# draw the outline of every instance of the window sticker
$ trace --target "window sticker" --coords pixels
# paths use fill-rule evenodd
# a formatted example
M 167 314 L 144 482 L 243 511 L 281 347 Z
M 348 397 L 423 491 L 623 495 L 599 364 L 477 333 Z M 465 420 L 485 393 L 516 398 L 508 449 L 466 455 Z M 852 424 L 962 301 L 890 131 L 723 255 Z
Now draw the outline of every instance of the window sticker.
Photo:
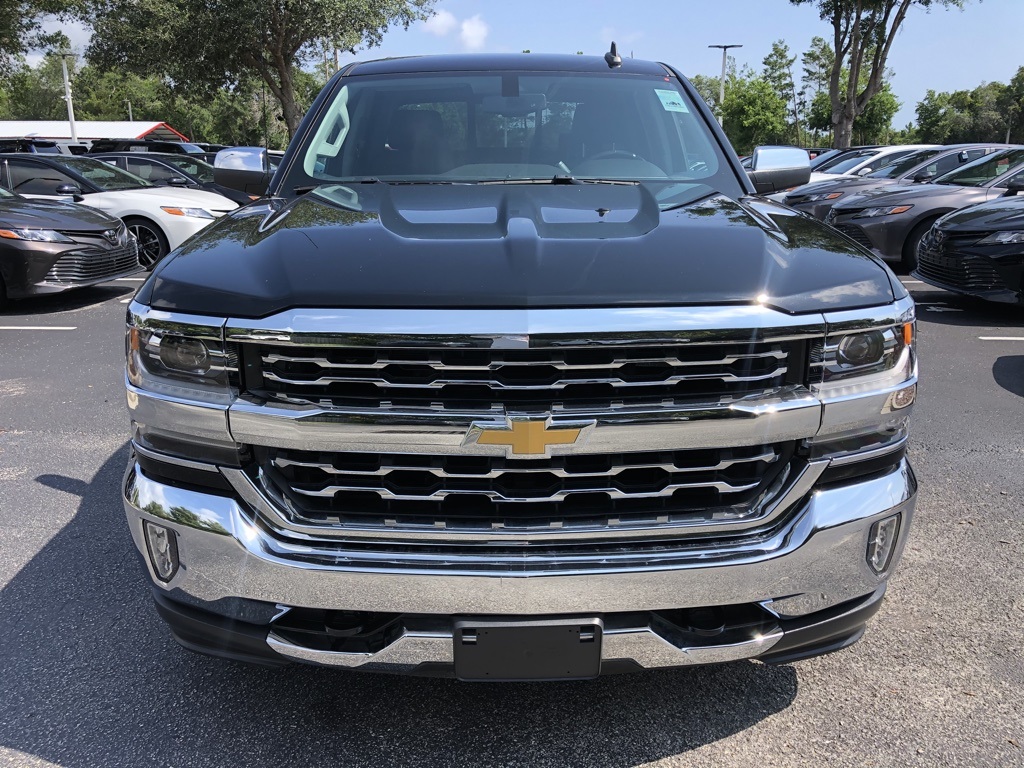
M 675 112 L 688 113 L 689 111 L 682 99 L 682 97 L 677 91 L 669 90 L 655 89 L 655 92 L 660 100 L 665 111 Z

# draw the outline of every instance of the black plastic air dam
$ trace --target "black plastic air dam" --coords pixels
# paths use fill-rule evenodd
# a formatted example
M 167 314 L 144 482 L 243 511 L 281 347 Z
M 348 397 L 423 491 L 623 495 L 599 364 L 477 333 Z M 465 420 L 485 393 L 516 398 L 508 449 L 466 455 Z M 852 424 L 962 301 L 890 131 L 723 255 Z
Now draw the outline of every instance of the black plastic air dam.
M 159 615 L 167 622 L 176 640 L 186 649 L 202 654 L 242 662 L 270 666 L 284 666 L 293 663 L 272 650 L 267 643 L 268 626 L 234 620 L 169 599 L 162 591 L 154 587 L 154 598 Z M 863 635 L 866 623 L 879 609 L 885 592 L 884 584 L 874 592 L 863 597 L 808 616 L 778 622 L 784 633 L 783 638 L 768 653 L 756 658 L 764 663 L 785 664 L 837 651 L 852 645 Z M 629 659 L 603 660 L 601 667 L 601 675 L 641 671 L 641 667 Z M 412 675 L 454 677 L 454 668 L 447 664 L 428 663 L 414 669 Z

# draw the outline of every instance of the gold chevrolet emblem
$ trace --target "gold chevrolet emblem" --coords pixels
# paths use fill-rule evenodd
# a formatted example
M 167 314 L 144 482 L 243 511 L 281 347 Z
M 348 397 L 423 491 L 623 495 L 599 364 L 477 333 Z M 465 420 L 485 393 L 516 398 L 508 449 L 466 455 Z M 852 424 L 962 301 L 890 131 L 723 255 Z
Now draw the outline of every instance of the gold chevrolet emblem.
M 474 426 L 470 434 L 470 438 L 475 437 L 472 441 L 479 445 L 507 446 L 509 455 L 547 455 L 549 447 L 556 445 L 570 445 L 576 443 L 587 423 L 571 426 L 549 428 L 545 420 L 513 419 L 508 428 L 482 428 Z

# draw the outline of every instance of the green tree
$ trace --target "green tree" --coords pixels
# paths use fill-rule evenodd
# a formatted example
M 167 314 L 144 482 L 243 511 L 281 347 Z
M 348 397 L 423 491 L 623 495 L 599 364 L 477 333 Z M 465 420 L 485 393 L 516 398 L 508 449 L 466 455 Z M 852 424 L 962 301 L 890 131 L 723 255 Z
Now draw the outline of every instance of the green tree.
M 818 9 L 821 19 L 832 25 L 835 56 L 829 79 L 829 94 L 835 147 L 848 147 L 851 143 L 854 122 L 867 108 L 870 101 L 882 88 L 886 73 L 886 63 L 894 41 L 911 8 L 963 7 L 965 0 L 789 0 L 796 5 L 813 4 Z
M 95 32 L 89 50 L 90 62 L 107 69 L 126 69 L 142 75 L 154 74 L 168 77 L 179 87 L 210 95 L 219 87 L 237 85 L 249 78 L 261 80 L 281 105 L 282 120 L 292 136 L 308 103 L 302 96 L 302 66 L 312 61 L 325 43 L 335 50 L 351 51 L 376 45 L 387 30 L 396 25 L 405 27 L 432 14 L 432 0 L 197 0 L 92 0 L 84 16 Z
M 775 91 L 789 106 L 795 143 L 801 144 L 801 118 L 798 98 L 793 76 L 792 68 L 797 59 L 797 55 L 790 56 L 789 46 L 781 39 L 773 43 L 771 51 L 763 60 L 763 66 L 762 77 L 773 87 Z
M 789 129 L 787 118 L 787 103 L 763 77 L 750 77 L 748 71 L 727 79 L 723 116 L 723 127 L 735 149 L 742 154 L 748 154 L 756 145 L 783 142 Z
M 0 76 L 9 76 L 17 70 L 22 62 L 22 56 L 30 50 L 47 48 L 62 49 L 68 45 L 67 37 L 60 32 L 47 32 L 43 25 L 43 20 L 48 16 L 64 16 L 75 4 L 77 0 L 0 0 Z

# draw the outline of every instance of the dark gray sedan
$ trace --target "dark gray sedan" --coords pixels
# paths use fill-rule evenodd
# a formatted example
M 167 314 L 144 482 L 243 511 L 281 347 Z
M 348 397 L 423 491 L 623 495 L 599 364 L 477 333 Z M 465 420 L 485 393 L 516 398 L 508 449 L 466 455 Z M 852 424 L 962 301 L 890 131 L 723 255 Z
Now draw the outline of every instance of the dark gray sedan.
M 841 199 L 833 207 L 824 221 L 887 260 L 901 261 L 907 271 L 916 267 L 918 243 L 939 217 L 954 210 L 1000 197 L 1024 183 L 1024 147 L 996 152 L 936 179 L 934 183 L 882 188 Z
M 823 221 L 833 206 L 842 198 L 876 189 L 929 182 L 964 165 L 1008 146 L 1003 144 L 960 144 L 919 150 L 909 154 L 887 166 L 860 177 L 840 176 L 832 180 L 813 182 L 792 191 L 783 198 L 784 204 L 809 214 Z

